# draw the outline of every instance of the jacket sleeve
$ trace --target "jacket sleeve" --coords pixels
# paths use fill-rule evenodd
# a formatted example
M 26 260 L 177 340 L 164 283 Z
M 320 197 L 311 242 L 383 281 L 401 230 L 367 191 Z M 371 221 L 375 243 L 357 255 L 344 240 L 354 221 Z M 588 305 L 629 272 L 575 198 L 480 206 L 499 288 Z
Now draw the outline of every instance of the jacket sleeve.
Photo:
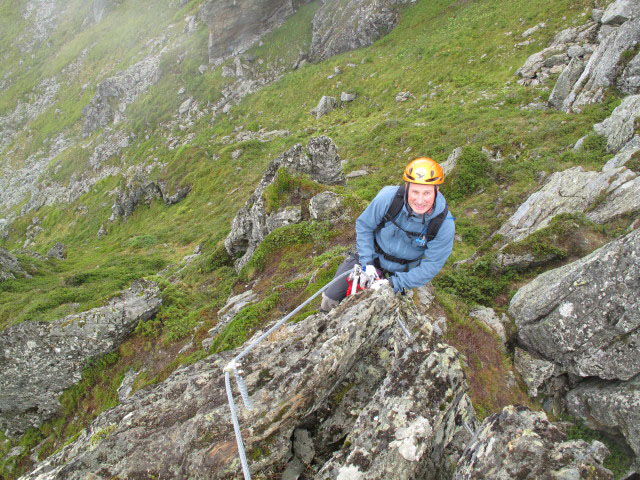
M 374 239 L 375 231 L 378 225 L 386 213 L 397 191 L 397 187 L 389 186 L 383 188 L 376 196 L 358 218 L 356 221 L 356 244 L 361 266 L 365 266 L 372 263 L 375 256 Z
M 407 272 L 397 272 L 391 278 L 391 282 L 396 292 L 425 285 L 439 272 L 444 265 L 452 250 L 455 232 L 455 225 L 453 217 L 449 214 L 441 226 L 436 237 L 429 243 L 424 257 L 419 265 L 411 269 Z

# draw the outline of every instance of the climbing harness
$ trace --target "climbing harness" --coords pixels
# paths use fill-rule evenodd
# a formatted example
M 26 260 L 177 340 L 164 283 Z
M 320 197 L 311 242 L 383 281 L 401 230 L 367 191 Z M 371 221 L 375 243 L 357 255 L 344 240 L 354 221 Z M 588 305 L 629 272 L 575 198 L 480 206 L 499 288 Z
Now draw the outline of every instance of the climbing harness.
M 245 480 L 251 480 L 250 473 L 243 442 L 235 404 L 231 387 L 231 374 L 233 373 L 245 407 L 250 411 L 253 409 L 246 385 L 241 375 L 243 373 L 240 367 L 240 360 L 245 356 L 257 345 L 286 322 L 286 321 L 297 313 L 309 303 L 333 284 L 347 276 L 358 272 L 358 267 L 361 273 L 361 268 L 359 264 L 355 270 L 348 270 L 335 278 L 319 290 L 308 299 L 254 340 L 225 366 L 223 370 L 225 378 L 225 386 L 227 395 L 242 468 Z M 413 337 L 397 315 L 395 319 L 409 339 Z

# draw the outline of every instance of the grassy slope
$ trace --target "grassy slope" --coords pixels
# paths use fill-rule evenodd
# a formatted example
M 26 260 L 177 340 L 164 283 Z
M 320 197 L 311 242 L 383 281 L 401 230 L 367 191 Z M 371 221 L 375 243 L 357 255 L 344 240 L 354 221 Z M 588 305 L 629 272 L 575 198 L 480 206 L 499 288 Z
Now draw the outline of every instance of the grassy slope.
M 549 94 L 549 90 L 518 87 L 514 73 L 529 55 L 543 48 L 560 28 L 582 22 L 591 2 L 584 0 L 562 0 L 552 3 L 542 0 L 455 2 L 448 0 L 422 0 L 404 10 L 398 28 L 374 45 L 287 73 L 281 80 L 251 96 L 212 123 L 207 115 L 188 130 L 171 132 L 175 135 L 197 134 L 190 144 L 171 151 L 166 148 L 167 129 L 158 125 L 169 120 L 181 102 L 175 92 L 182 86 L 201 103 L 218 100 L 221 87 L 228 83 L 217 70 L 200 75 L 196 69 L 207 60 L 207 32 L 204 26 L 162 59 L 164 78 L 126 110 L 130 121 L 118 128 L 132 129 L 139 139 L 114 161 L 128 166 L 155 157 L 167 165 L 153 176 L 174 185 L 193 184 L 193 190 L 183 203 L 169 207 L 159 202 L 139 208 L 129 220 L 106 225 L 110 233 L 100 241 L 95 234 L 109 216 L 113 199 L 107 194 L 121 183 L 120 178 L 107 178 L 76 203 L 89 208 L 86 215 L 75 214 L 77 205 L 45 207 L 16 221 L 4 248 L 20 247 L 27 227 L 36 215 L 47 232 L 36 237 L 36 250 L 43 254 L 57 240 L 69 246 L 69 259 L 63 262 L 22 259 L 25 264 L 34 263 L 34 279 L 0 283 L 0 326 L 28 319 L 48 320 L 97 305 L 138 276 L 152 274 L 203 244 L 204 256 L 180 274 L 178 283 L 169 286 L 164 280 L 166 305 L 157 318 L 143 325 L 106 365 L 89 368 L 86 382 L 66 395 L 67 418 L 80 411 L 74 421 L 56 420 L 20 440 L 29 447 L 48 439 L 41 456 L 51 452 L 103 409 L 113 404 L 118 380 L 130 366 L 142 369 L 136 388 L 164 379 L 180 363 L 191 362 L 207 354 L 198 346 L 232 288 L 241 291 L 251 283 L 264 302 L 245 310 L 214 344 L 214 351 L 235 346 L 263 322 L 283 313 L 328 281 L 353 237 L 350 221 L 330 232 L 323 225 L 303 224 L 270 239 L 260 251 L 260 263 L 253 262 L 238 278 L 220 246 L 234 215 L 252 191 L 269 161 L 296 142 L 306 142 L 312 135 L 327 134 L 337 143 L 348 170 L 368 168 L 370 175 L 350 181 L 348 189 L 336 189 L 347 198 L 352 219 L 383 185 L 398 183 L 399 173 L 410 157 L 427 154 L 442 162 L 455 147 L 500 149 L 507 160 L 490 168 L 478 192 L 450 183 L 451 210 L 457 217 L 460 240 L 442 276 L 459 276 L 437 289 L 442 311 L 452 321 L 448 339 L 466 355 L 474 402 L 483 416 L 507 403 L 528 401 L 519 388 L 508 388 L 509 357 L 497 353 L 495 338 L 465 314 L 477 298 L 499 308 L 521 278 L 505 276 L 499 290 L 487 288 L 488 275 L 482 270 L 463 278 L 449 267 L 453 261 L 472 255 L 536 187 L 535 172 L 551 172 L 587 162 L 586 168 L 598 168 L 607 158 L 597 154 L 581 157 L 566 150 L 616 105 L 616 97 L 573 116 L 554 111 L 525 111 L 519 107 Z M 81 110 L 95 90 L 94 78 L 102 79 L 140 59 L 145 53 L 139 44 L 166 31 L 178 38 L 184 16 L 195 12 L 200 2 L 194 0 L 179 11 L 158 11 L 153 23 L 141 21 L 149 6 L 127 1 L 100 25 L 78 31 L 87 10 L 79 7 L 56 33 L 50 48 L 39 50 L 26 73 L 16 73 L 14 86 L 0 94 L 0 114 L 6 113 L 44 77 L 54 75 L 90 45 L 80 77 L 60 91 L 58 103 L 32 124 L 33 136 L 24 133 L 15 141 L 16 151 L 9 160 L 17 165 L 61 130 L 79 135 Z M 310 40 L 309 21 L 318 5 L 308 5 L 250 52 L 263 60 L 259 70 L 293 63 L 300 47 L 289 39 Z M 240 126 L 246 129 L 289 129 L 291 136 L 266 143 L 251 141 L 229 145 L 220 140 Z M 318 120 L 308 114 L 322 95 L 339 96 L 341 91 L 358 93 L 358 99 Z M 53 161 L 61 166 L 58 180 L 64 182 L 85 165 L 89 153 L 72 148 Z M 515 48 L 523 31 L 543 20 L 548 25 L 533 36 L 533 44 Z M 20 25 L 11 2 L 2 1 L 0 11 Z M 299 193 L 315 189 L 303 180 L 288 188 Z M 407 102 L 395 103 L 395 94 L 407 90 L 415 96 Z M 25 455 L 4 464 L 6 476 L 14 463 L 28 463 Z M 55 107 L 64 110 L 63 122 L 53 121 Z M 242 148 L 240 160 L 232 161 L 231 151 Z M 192 346 L 179 356 L 177 352 L 193 338 Z M 185 50 L 189 55 L 179 64 L 176 57 Z M 480 298 L 468 293 L 476 288 L 483 292 Z M 343 72 L 328 80 L 337 65 Z M 105 379 L 102 367 L 116 373 Z M 21 30 L 13 26 L 8 41 Z M 120 29 L 121 35 L 100 35 Z M 2 65 L 16 64 L 17 55 Z M 4 452 L 16 442 L 4 443 Z M 84 94 L 80 87 L 91 80 Z

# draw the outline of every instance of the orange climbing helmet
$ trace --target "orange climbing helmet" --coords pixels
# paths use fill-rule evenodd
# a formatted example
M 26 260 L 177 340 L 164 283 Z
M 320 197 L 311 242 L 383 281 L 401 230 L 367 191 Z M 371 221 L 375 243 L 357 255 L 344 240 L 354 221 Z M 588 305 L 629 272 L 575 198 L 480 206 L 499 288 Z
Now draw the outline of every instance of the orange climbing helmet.
M 407 182 L 426 185 L 441 185 L 444 181 L 444 173 L 442 167 L 432 159 L 427 157 L 421 157 L 411 161 L 405 168 L 403 176 L 403 180 Z

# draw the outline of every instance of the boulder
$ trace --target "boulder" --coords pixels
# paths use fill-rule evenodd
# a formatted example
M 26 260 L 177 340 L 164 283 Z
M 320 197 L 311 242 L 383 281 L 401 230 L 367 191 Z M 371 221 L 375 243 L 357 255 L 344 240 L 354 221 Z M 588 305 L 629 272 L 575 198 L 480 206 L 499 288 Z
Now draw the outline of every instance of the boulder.
M 224 329 L 243 308 L 259 301 L 258 295 L 250 289 L 237 295 L 233 295 L 229 297 L 224 307 L 219 310 L 217 314 L 218 318 L 218 323 L 208 331 L 208 337 L 201 343 L 205 349 L 208 349 L 213 341 L 214 337 Z
M 634 137 L 628 142 L 625 145 L 612 159 L 607 162 L 603 168 L 603 172 L 605 170 L 614 169 L 625 165 L 631 158 L 636 152 L 640 151 L 640 135 L 634 135 Z
M 563 373 L 561 368 L 557 364 L 531 354 L 522 348 L 516 347 L 514 354 L 514 366 L 522 378 L 527 388 L 528 395 L 533 398 L 549 393 L 546 387 L 549 381 Z
M 556 426 L 549 422 L 545 414 L 541 412 L 533 412 L 522 406 L 507 406 L 499 413 L 493 414 L 484 421 L 465 450 L 453 476 L 454 480 L 488 479 L 497 480 L 547 480 L 574 479 L 613 480 L 613 473 L 603 466 L 603 461 L 610 454 L 605 445 L 595 440 L 590 444 L 583 440 L 565 441 L 565 436 Z
M 26 321 L 9 327 L 0 333 L 0 428 L 12 435 L 22 434 L 30 427 L 37 427 L 60 412 L 59 397 L 64 390 L 80 380 L 83 368 L 89 361 L 114 350 L 133 330 L 139 321 L 146 320 L 156 313 L 162 302 L 158 286 L 154 282 L 137 281 L 119 296 L 109 301 L 107 305 L 51 322 Z
M 634 95 L 625 97 L 620 105 L 614 109 L 610 116 L 602 122 L 594 125 L 595 132 L 607 138 L 607 147 L 610 152 L 616 153 L 632 139 L 635 133 L 635 120 L 640 114 L 640 95 Z
M 314 60 L 322 60 L 341 53 L 369 45 L 392 30 L 398 20 L 398 13 L 396 5 L 407 3 L 407 0 L 384 0 L 373 2 L 369 0 L 327 0 L 322 5 L 313 18 L 312 40 L 310 57 Z
M 0 247 L 0 282 L 5 280 L 14 279 L 16 273 L 22 275 L 25 273 L 21 267 L 16 257 L 5 249 Z
M 640 176 L 623 166 L 615 168 L 606 168 L 599 172 L 593 171 L 586 171 L 581 167 L 574 167 L 551 175 L 541 189 L 531 195 L 501 227 L 498 231 L 508 242 L 517 241 L 548 225 L 554 216 L 563 213 L 585 212 L 588 219 L 599 223 L 603 223 L 624 215 L 640 210 Z
M 232 223 L 230 232 L 225 241 L 225 248 L 232 257 L 242 252 L 242 257 L 237 261 L 235 266 L 238 271 L 250 260 L 255 249 L 271 231 L 269 224 L 273 226 L 276 222 L 267 220 L 271 215 L 280 215 L 276 212 L 266 213 L 263 192 L 274 180 L 280 167 L 287 168 L 290 172 L 308 174 L 315 182 L 332 185 L 346 183 L 336 146 L 331 139 L 325 136 L 311 138 L 305 150 L 301 144 L 297 144 L 271 162 L 256 189 L 244 206 L 238 212 Z
M 345 102 L 349 102 L 354 101 L 357 97 L 357 95 L 352 93 L 341 92 L 340 101 L 344 103 Z
M 621 25 L 629 20 L 636 18 L 640 13 L 640 5 L 638 5 L 637 1 L 631 0 L 616 0 L 608 6 L 608 7 L 604 12 L 601 19 L 601 23 L 605 25 L 615 25 L 613 26 Z
M 325 191 L 318 194 L 311 198 L 309 205 L 309 212 L 312 219 L 321 221 L 334 220 L 341 216 L 343 208 L 342 202 L 342 198 L 337 194 L 329 191 Z
M 504 324 L 507 320 L 503 313 L 500 318 L 492 308 L 484 307 L 480 307 L 469 312 L 469 315 L 473 318 L 477 319 L 497 334 L 503 344 L 507 342 L 507 338 Z
M 55 258 L 61 260 L 67 259 L 67 249 L 65 245 L 59 242 L 58 242 L 52 246 L 47 253 L 46 256 L 50 258 Z
M 310 114 L 318 118 L 319 118 L 327 114 L 333 110 L 338 106 L 338 102 L 336 98 L 329 96 L 322 96 L 318 104 L 315 108 L 310 111 Z
M 548 105 L 553 108 L 560 109 L 577 81 L 584 70 L 585 66 L 585 62 L 577 54 L 564 69 L 560 75 L 548 100 Z
M 252 475 L 280 478 L 284 470 L 294 471 L 303 463 L 306 478 L 436 479 L 455 464 L 463 446 L 471 437 L 464 425 L 474 430 L 477 426 L 457 352 L 450 347 L 436 343 L 429 322 L 408 299 L 395 295 L 388 286 L 351 297 L 328 314 L 314 314 L 295 324 L 287 324 L 243 358 L 244 379 L 254 408 L 250 411 L 238 404 L 238 417 Z M 222 369 L 239 351 L 216 354 L 178 369 L 163 382 L 140 390 L 117 406 L 101 414 L 75 440 L 37 466 L 25 479 L 83 478 L 98 471 L 105 478 L 134 478 L 139 477 L 233 479 L 241 475 Z M 396 321 L 404 321 L 415 334 L 408 340 Z
M 568 372 L 579 377 L 629 380 L 640 373 L 640 358 L 637 347 L 640 341 L 640 312 L 637 293 L 640 288 L 640 230 L 636 230 L 604 246 L 578 261 L 544 273 L 520 289 L 511 300 L 509 312 L 514 319 L 518 328 L 518 340 L 528 350 L 556 363 Z
M 445 176 L 452 172 L 454 168 L 455 168 L 457 164 L 457 160 L 461 157 L 463 151 L 462 147 L 456 147 L 447 158 L 447 160 L 441 164 L 441 166 L 444 172 Z
M 626 442 L 633 451 L 636 457 L 640 459 L 640 376 L 636 376 L 633 380 L 626 382 L 610 382 L 599 380 L 585 381 L 567 394 L 566 399 L 567 408 L 571 414 L 584 420 L 588 427 L 602 431 L 614 436 L 622 435 Z
M 617 79 L 621 72 L 620 65 L 626 52 L 634 47 L 640 40 L 640 17 L 626 22 L 603 38 L 589 59 L 581 75 L 564 101 L 561 109 L 566 112 L 575 111 L 580 111 L 581 107 L 588 104 L 602 101 L 607 90 L 616 84 Z

